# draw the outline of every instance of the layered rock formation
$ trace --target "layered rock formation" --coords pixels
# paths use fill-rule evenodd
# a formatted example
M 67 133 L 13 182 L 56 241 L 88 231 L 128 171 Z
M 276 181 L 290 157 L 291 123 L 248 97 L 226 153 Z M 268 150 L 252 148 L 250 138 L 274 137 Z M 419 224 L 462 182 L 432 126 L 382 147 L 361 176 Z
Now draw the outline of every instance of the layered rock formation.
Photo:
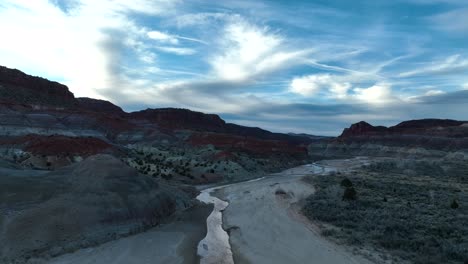
M 92 154 L 107 153 L 124 156 L 132 153 L 127 146 L 136 146 L 140 145 L 157 147 L 170 145 L 172 150 L 179 148 L 213 146 L 220 151 L 255 155 L 260 158 L 273 158 L 272 154 L 281 153 L 292 154 L 290 160 L 299 163 L 307 158 L 307 144 L 312 140 L 306 136 L 273 133 L 259 128 L 246 127 L 227 123 L 217 115 L 200 113 L 184 109 L 165 108 L 161 109 L 149 109 L 131 113 L 126 113 L 119 107 L 107 101 L 88 98 L 75 98 L 66 86 L 42 78 L 29 76 L 19 71 L 1 67 L 0 72 L 0 154 L 7 159 L 21 164 L 43 169 L 54 169 L 80 160 Z M 34 162 L 28 162 L 25 156 L 34 156 Z M 69 146 L 70 151 L 61 151 Z M 45 148 L 49 148 L 48 153 L 44 153 Z M 80 148 L 84 151 L 75 151 Z
M 334 156 L 364 155 L 387 156 L 405 156 L 448 157 L 468 158 L 468 122 L 463 121 L 436 119 L 424 119 L 420 120 L 412 120 L 403 122 L 391 127 L 373 126 L 363 121 L 352 125 L 344 130 L 338 138 L 309 145 L 309 152 L 317 155 Z

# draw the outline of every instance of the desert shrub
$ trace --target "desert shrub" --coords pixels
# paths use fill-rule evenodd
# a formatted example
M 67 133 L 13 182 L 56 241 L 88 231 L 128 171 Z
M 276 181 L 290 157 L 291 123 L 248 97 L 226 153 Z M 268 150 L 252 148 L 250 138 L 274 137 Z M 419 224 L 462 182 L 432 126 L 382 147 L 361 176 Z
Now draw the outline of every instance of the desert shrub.
M 324 236 L 331 236 L 336 235 L 337 231 L 334 229 L 325 229 L 321 231 L 321 235 Z
M 359 199 L 352 202 L 342 200 L 343 188 L 340 181 L 336 177 L 322 176 L 314 176 L 309 179 L 316 187 L 316 192 L 307 199 L 302 211 L 304 215 L 313 220 L 326 223 L 335 227 L 333 232 L 324 231 L 324 234 L 343 243 L 374 248 L 382 252 L 386 252 L 394 258 L 396 263 L 400 263 L 399 258 L 414 263 L 463 263 L 468 257 L 468 228 L 466 224 L 468 213 L 468 208 L 459 205 L 468 203 L 468 193 L 459 190 L 468 190 L 467 183 L 461 182 L 459 174 L 451 174 L 451 176 L 440 176 L 440 170 L 433 173 L 425 173 L 422 177 L 419 171 L 415 176 L 408 176 L 390 162 L 377 168 L 390 168 L 393 172 L 377 171 L 368 167 L 362 169 L 359 173 L 345 175 L 353 183 L 354 187 L 359 186 Z M 452 210 L 450 205 L 455 201 L 458 206 L 457 210 Z M 411 167 L 416 168 L 420 165 L 408 163 L 403 167 Z M 457 199 L 453 200 L 453 193 L 457 193 Z M 452 171 L 456 169 L 447 168 Z
M 169 180 L 173 178 L 174 177 L 170 174 L 162 174 L 161 177 L 167 180 Z
M 357 198 L 357 194 L 356 190 L 352 187 L 349 187 L 345 188 L 342 198 L 342 200 L 348 200 L 348 201 L 352 200 L 356 200 Z
M 372 171 L 379 172 L 386 172 L 393 171 L 397 170 L 397 166 L 396 162 L 392 161 L 383 161 L 381 162 L 374 163 L 372 164 L 367 166 L 368 169 Z
M 347 178 L 345 178 L 341 181 L 340 185 L 343 187 L 352 187 L 353 185 L 351 181 Z
M 284 190 L 280 188 L 276 190 L 275 193 L 277 195 L 286 195 L 287 194 L 285 190 L 284 192 Z

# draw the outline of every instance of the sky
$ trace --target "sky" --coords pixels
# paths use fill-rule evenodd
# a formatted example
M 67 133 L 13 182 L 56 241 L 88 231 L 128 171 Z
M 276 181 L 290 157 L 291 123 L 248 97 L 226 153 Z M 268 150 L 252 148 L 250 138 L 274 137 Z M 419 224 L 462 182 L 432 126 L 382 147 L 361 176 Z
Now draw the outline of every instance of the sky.
M 149 108 L 174 107 L 218 114 L 227 121 L 243 125 L 260 127 L 277 132 L 308 133 L 318 135 L 337 135 L 350 124 L 363 120 L 375 125 L 394 125 L 404 120 L 426 118 L 444 118 L 468 120 L 468 0 L 318 0 L 276 1 L 220 0 L 0 0 L 0 64 L 63 83 L 78 97 L 90 97 L 109 100 L 129 112 Z

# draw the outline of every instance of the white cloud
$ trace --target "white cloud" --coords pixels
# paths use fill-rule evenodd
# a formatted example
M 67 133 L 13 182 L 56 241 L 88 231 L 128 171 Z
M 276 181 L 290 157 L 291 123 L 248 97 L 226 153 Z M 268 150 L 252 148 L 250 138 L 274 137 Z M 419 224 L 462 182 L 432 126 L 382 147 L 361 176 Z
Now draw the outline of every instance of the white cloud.
M 332 85 L 330 87 L 330 92 L 332 93 L 332 97 L 334 97 L 338 99 L 346 99 L 348 96 L 348 92 L 351 87 L 351 84 L 346 82 L 344 83 L 332 83 Z
M 310 75 L 312 76 L 307 76 L 295 78 L 291 81 L 290 87 L 290 91 L 304 96 L 308 96 L 313 95 L 320 91 L 324 83 L 328 83 L 328 75 Z
M 110 59 L 101 45 L 108 39 L 108 31 L 125 29 L 128 39 L 122 40 L 123 44 L 131 46 L 135 49 L 138 59 L 147 63 L 153 63 L 155 59 L 154 55 L 135 38 L 145 31 L 126 16 L 128 12 L 139 12 L 153 15 L 160 14 L 177 1 L 160 0 L 156 1 L 146 0 L 127 1 L 121 0 L 105 0 L 101 1 L 87 0 L 81 0 L 66 14 L 51 2 L 46 0 L 3 0 L 0 12 L 0 31 L 7 36 L 0 41 L 0 56 L 4 65 L 10 67 L 17 68 L 31 74 L 45 76 L 58 80 L 68 85 L 70 89 L 75 95 L 102 98 L 98 90 L 109 87 L 110 76 L 108 70 Z
M 332 97 L 339 99 L 343 99 L 347 97 L 348 90 L 351 88 L 351 84 L 348 82 L 343 82 L 337 81 L 335 77 L 328 74 L 318 74 L 316 75 L 312 75 L 297 77 L 292 80 L 290 84 L 290 91 L 304 96 L 310 96 L 315 94 L 323 90 L 328 90 Z
M 178 44 L 179 42 L 177 38 L 169 34 L 163 32 L 157 31 L 149 31 L 148 33 L 147 31 L 147 36 L 151 39 L 155 40 L 159 42 L 174 44 Z
M 349 103 L 356 102 L 362 102 L 372 104 L 384 104 L 396 100 L 396 97 L 392 94 L 391 83 L 379 82 L 370 87 L 364 88 L 354 87 L 353 81 L 362 81 L 355 74 L 345 75 L 314 74 L 316 75 L 311 75 L 294 78 L 291 82 L 288 91 L 305 96 L 312 96 L 321 93 L 322 97 L 324 95 L 329 98 L 335 99 Z
M 448 74 L 458 73 L 461 71 L 468 70 L 468 59 L 460 58 L 462 57 L 458 54 L 454 55 L 448 57 L 442 61 L 433 62 L 428 66 L 415 70 L 402 73 L 399 74 L 399 77 L 410 77 L 423 75 L 430 74 L 437 74 L 441 75 Z
M 149 31 L 145 34 L 147 34 L 148 38 L 159 42 L 166 43 L 174 45 L 178 45 L 179 43 L 179 39 L 204 44 L 209 44 L 205 41 L 200 39 L 189 37 L 175 35 L 155 30 L 151 30 L 153 31 Z
M 353 97 L 358 100 L 361 101 L 372 104 L 381 104 L 390 102 L 396 99 L 392 96 L 392 90 L 390 85 L 386 83 L 379 83 L 367 88 L 353 88 L 354 93 Z
M 226 26 L 223 33 L 224 35 L 220 42 L 220 52 L 211 58 L 209 62 L 212 65 L 213 75 L 222 80 L 235 81 L 246 81 L 255 76 L 275 71 L 283 67 L 287 67 L 295 64 L 294 60 L 310 52 L 309 50 L 299 51 L 289 51 L 283 46 L 284 40 L 282 36 L 274 33 L 267 27 L 259 27 L 251 24 L 240 18 L 232 21 Z
M 175 5 L 181 2 L 181 0 L 134 0 L 130 1 L 126 0 L 102 0 L 98 1 L 90 0 L 81 0 L 82 3 L 90 4 L 95 7 L 98 5 L 107 9 L 111 11 L 124 12 L 136 12 L 146 14 L 155 15 L 159 15 L 163 14 L 167 15 L 172 13 L 171 11 Z
M 468 90 L 468 83 L 466 83 L 462 86 L 464 90 Z
M 170 47 L 157 47 L 157 49 L 167 53 L 170 53 L 178 55 L 192 55 L 196 53 L 196 50 L 189 48 Z
M 430 90 L 426 92 L 425 95 L 428 96 L 432 96 L 439 95 L 447 93 L 446 92 L 439 90 Z

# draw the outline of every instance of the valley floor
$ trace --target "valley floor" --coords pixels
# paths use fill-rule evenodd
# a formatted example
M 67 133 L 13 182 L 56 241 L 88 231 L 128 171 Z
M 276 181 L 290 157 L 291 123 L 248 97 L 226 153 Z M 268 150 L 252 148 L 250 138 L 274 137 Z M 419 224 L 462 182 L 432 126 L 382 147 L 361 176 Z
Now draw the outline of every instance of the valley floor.
M 320 174 L 336 169 L 332 164 L 344 166 L 351 161 L 348 160 L 337 162 L 330 162 L 330 165 L 308 165 L 297 167 L 258 181 L 241 183 L 228 186 L 217 192 L 217 196 L 231 203 L 223 213 L 225 230 L 230 230 L 230 241 L 235 263 L 320 263 L 324 264 L 372 263 L 366 259 L 352 254 L 349 250 L 336 245 L 321 237 L 312 224 L 299 213 L 300 207 L 300 202 L 314 192 L 314 188 L 302 181 L 303 176 L 313 174 Z M 360 164 L 361 160 L 353 160 L 350 164 Z
M 230 235 L 230 242 L 235 263 L 325 263 L 371 263 L 366 259 L 352 254 L 349 249 L 336 245 L 323 238 L 311 223 L 299 213 L 302 201 L 314 192 L 314 188 L 302 180 L 303 176 L 308 175 L 325 173 L 338 167 L 341 169 L 356 165 L 362 165 L 366 161 L 361 159 L 330 161 L 321 165 L 305 165 L 266 177 L 260 180 L 233 184 L 219 189 L 213 195 L 229 202 L 229 206 L 223 211 L 223 225 Z M 189 212 L 179 221 L 139 234 L 107 243 L 95 248 L 81 250 L 51 260 L 48 264 L 107 263 L 196 263 L 200 261 L 196 255 L 197 245 L 206 233 L 206 219 L 209 213 L 202 211 Z

